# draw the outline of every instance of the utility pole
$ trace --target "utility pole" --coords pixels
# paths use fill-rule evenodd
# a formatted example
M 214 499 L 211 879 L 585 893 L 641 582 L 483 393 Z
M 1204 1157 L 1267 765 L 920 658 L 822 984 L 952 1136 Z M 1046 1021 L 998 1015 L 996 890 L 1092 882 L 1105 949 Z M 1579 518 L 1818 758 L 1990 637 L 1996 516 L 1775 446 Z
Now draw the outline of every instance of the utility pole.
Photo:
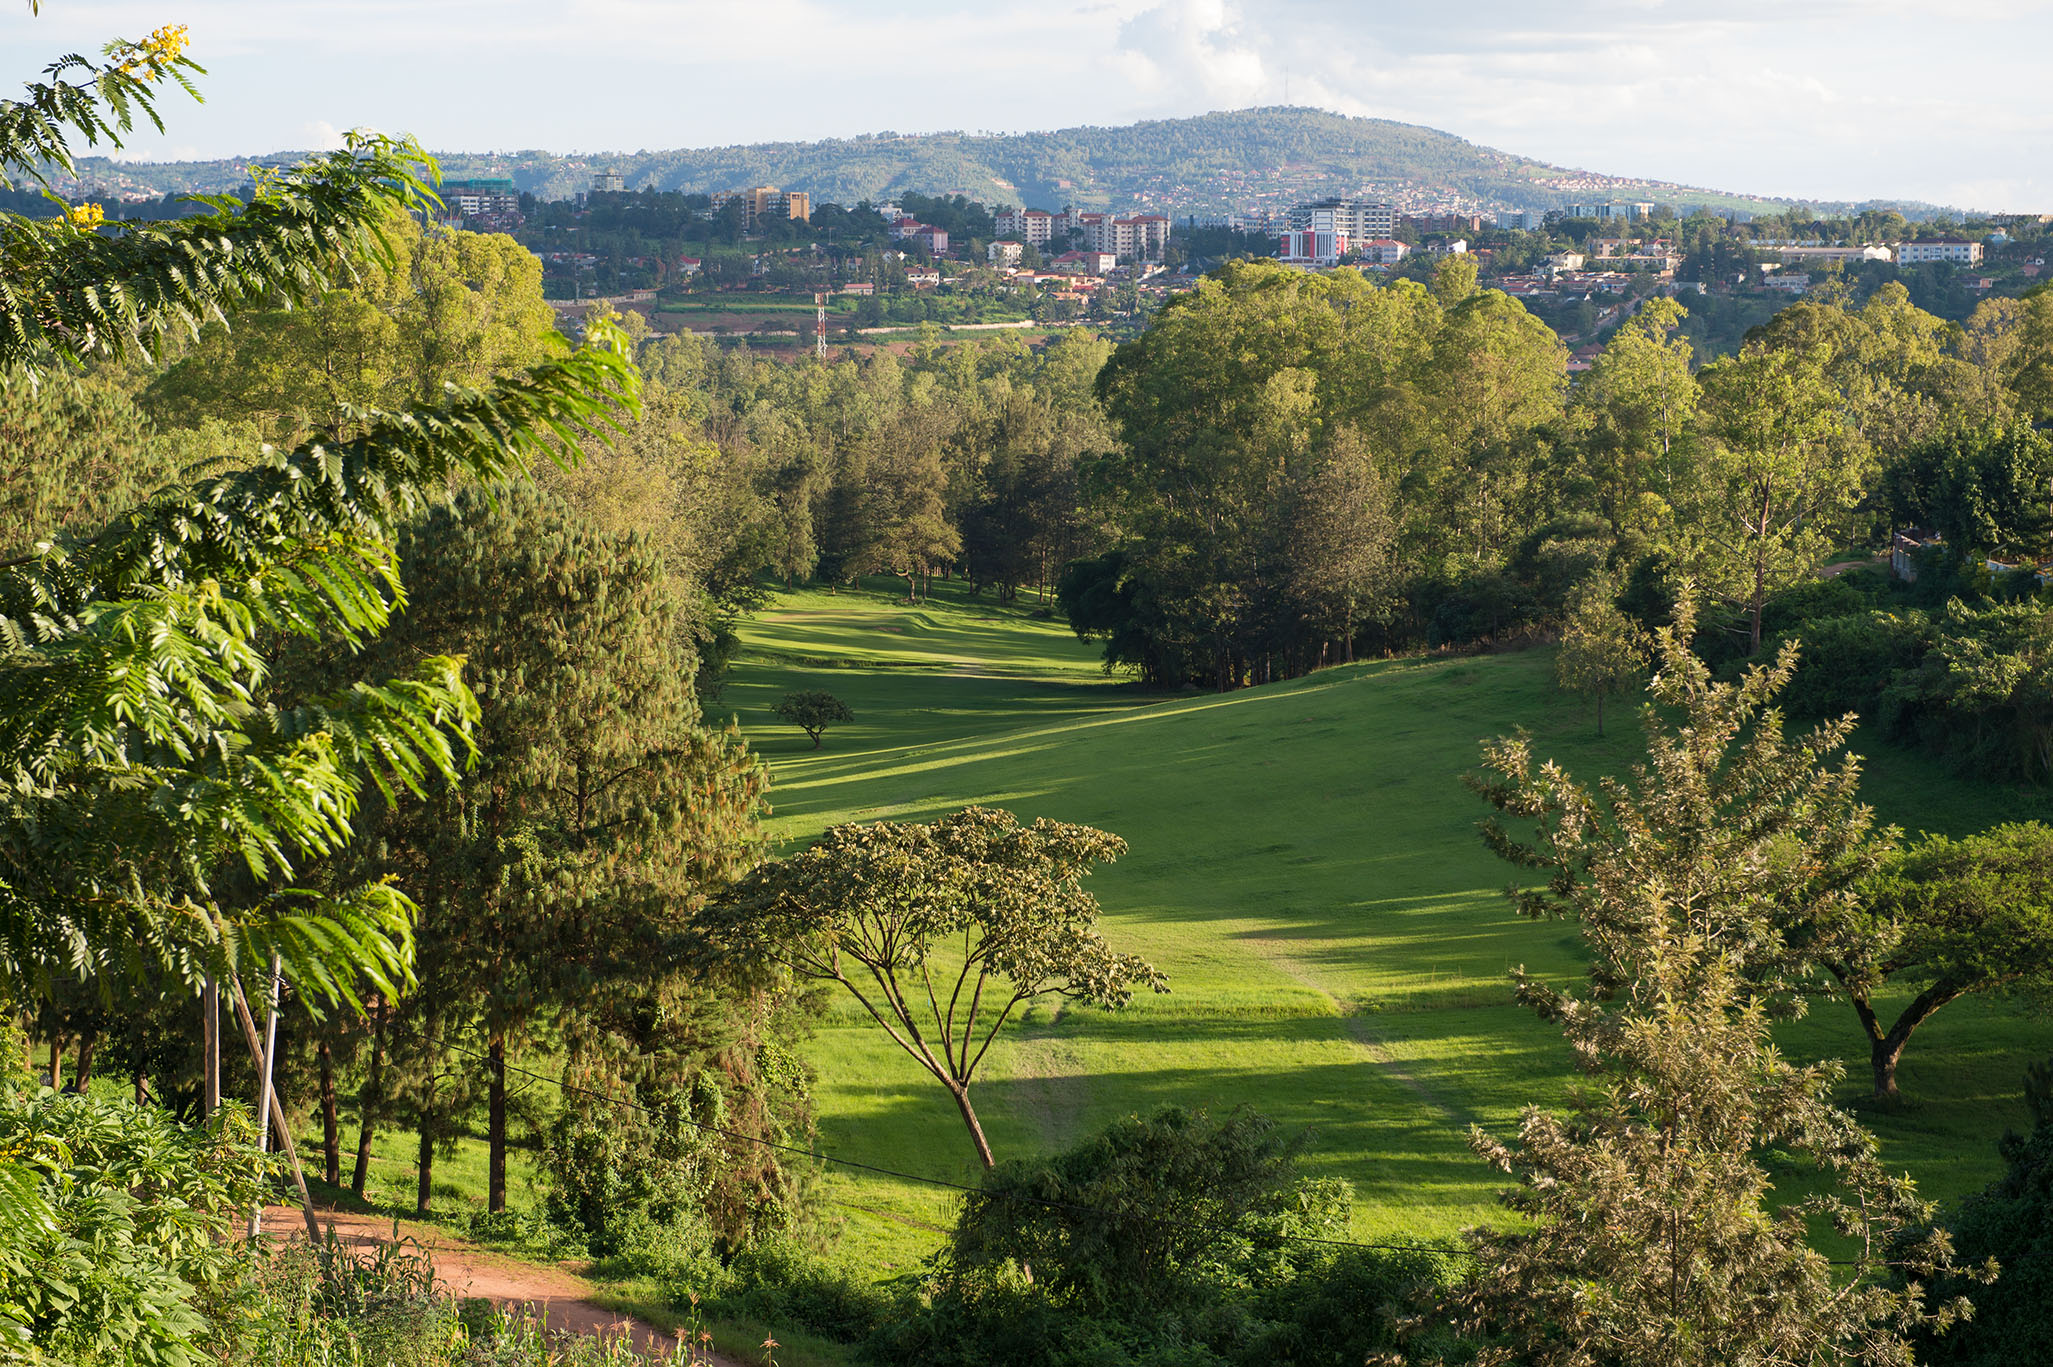
M 220 1056 L 219 1048 L 220 1000 L 218 984 L 210 975 L 205 984 L 202 1003 L 203 1049 L 203 1118 L 210 1120 L 218 1112 L 221 1102 Z
M 277 1018 L 282 979 L 280 954 L 273 952 L 268 1007 L 265 1028 L 259 1103 L 257 1109 L 260 1152 L 269 1152 L 272 1127 L 269 1114 L 274 1096 L 275 1039 Z M 262 1202 L 252 1208 L 248 1223 L 248 1237 L 254 1239 L 262 1233 Z
M 824 362 L 826 355 L 826 292 L 822 291 L 815 294 L 816 312 L 816 358 Z

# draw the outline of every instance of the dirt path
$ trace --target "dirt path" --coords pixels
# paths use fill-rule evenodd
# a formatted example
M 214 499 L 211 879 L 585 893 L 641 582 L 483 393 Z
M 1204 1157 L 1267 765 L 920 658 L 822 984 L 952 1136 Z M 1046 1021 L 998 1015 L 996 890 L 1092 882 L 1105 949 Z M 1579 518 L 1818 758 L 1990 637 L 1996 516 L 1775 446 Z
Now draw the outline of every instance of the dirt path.
M 480 1247 L 436 1227 L 402 1220 L 396 1223 L 398 1237 L 413 1240 L 432 1255 L 438 1283 L 452 1296 L 487 1298 L 502 1305 L 533 1304 L 550 1327 L 586 1335 L 628 1333 L 639 1350 L 676 1352 L 677 1341 L 670 1332 L 592 1302 L 593 1284 L 562 1267 L 533 1264 Z M 331 1228 L 339 1241 L 352 1248 L 368 1249 L 394 1240 L 395 1222 L 391 1217 L 324 1209 L 319 1212 L 324 1232 Z M 267 1206 L 263 1228 L 274 1236 L 305 1239 L 304 1215 L 297 1206 Z M 715 1354 L 710 1360 L 717 1367 L 741 1367 L 733 1359 Z

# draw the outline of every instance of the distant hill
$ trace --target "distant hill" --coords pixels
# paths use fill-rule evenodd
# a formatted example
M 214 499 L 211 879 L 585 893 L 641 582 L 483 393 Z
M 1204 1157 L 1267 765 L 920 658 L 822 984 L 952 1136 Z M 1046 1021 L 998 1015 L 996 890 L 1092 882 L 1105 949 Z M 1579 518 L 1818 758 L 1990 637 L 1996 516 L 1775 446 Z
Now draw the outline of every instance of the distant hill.
M 1112 127 L 1089 126 L 1020 134 L 880 133 L 840 139 L 569 157 L 537 150 L 493 156 L 441 153 L 445 175 L 507 177 L 543 198 L 566 198 L 588 187 L 595 170 L 617 170 L 631 187 L 703 192 L 765 183 L 809 191 L 818 201 L 879 202 L 905 192 L 964 194 L 983 202 L 1204 214 L 1280 206 L 1329 193 L 1371 196 L 1412 208 L 1547 209 L 1578 201 L 1629 198 L 1721 208 L 1776 208 L 1784 201 L 1557 167 L 1478 145 L 1437 130 L 1386 120 L 1354 118 L 1306 108 L 1271 107 Z M 245 179 L 242 161 L 130 164 L 89 158 L 80 164 L 83 186 L 129 193 L 232 189 Z

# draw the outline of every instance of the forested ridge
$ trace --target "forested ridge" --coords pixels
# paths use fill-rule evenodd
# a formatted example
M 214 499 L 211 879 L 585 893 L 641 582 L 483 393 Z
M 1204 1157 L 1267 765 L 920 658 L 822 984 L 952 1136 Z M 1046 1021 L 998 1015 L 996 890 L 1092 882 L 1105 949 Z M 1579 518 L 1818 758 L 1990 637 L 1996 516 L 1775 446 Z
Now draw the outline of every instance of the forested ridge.
M 437 164 L 413 142 L 363 134 L 181 220 L 106 222 L 94 206 L 1 216 L 0 784 L 0 1355 L 32 1362 L 625 1363 L 630 1346 L 556 1338 L 528 1312 L 458 1304 L 416 1254 L 320 1242 L 316 1198 L 449 1219 L 533 1257 L 586 1259 L 705 1353 L 715 1327 L 772 1361 L 792 1330 L 820 1360 L 984 1364 L 1775 1364 L 2029 1361 L 2050 1351 L 2046 1069 L 1993 1080 L 1976 1105 L 2035 1126 L 1972 1155 L 1998 1177 L 1942 1208 L 1886 1153 L 1877 1131 L 1929 1128 L 1904 1061 L 1957 1048 L 1957 1018 L 2036 1040 L 2053 980 L 2053 827 L 2014 818 L 1906 834 L 1869 805 L 1855 735 L 1925 758 L 1973 812 L 2032 802 L 2053 780 L 2053 289 L 1940 320 L 1896 284 L 1792 304 L 1715 362 L 1692 354 L 1683 298 L 1648 296 L 1574 378 L 1562 339 L 1457 254 L 1422 279 L 1229 262 L 1116 345 L 1085 328 L 774 359 L 592 307 L 573 344 L 541 297 L 541 262 L 506 237 L 427 226 Z M 0 170 L 17 185 L 131 129 L 199 72 L 173 27 L 59 64 L 0 116 Z M 1433 1142 L 1464 1143 L 1501 1204 L 1460 1231 L 1363 1237 L 1362 1192 L 1301 1134 L 1253 1108 L 1278 1060 L 1340 1130 L 1393 1078 L 1406 1130 L 1355 1131 L 1368 1165 L 1421 1174 Z M 1562 715 L 1551 696 L 1460 736 L 1461 754 L 1416 749 L 1417 716 L 1339 728 L 1378 687 L 1442 714 L 1488 652 L 1514 652 L 1593 708 L 1640 696 L 1636 740 L 1549 755 L 1524 723 Z M 1466 853 L 1515 870 L 1503 916 L 1411 920 L 1383 942 L 1388 982 L 1341 999 L 1346 942 L 1316 923 L 1374 921 L 1413 850 L 1453 826 Z M 1471 1111 L 1376 1014 L 1487 934 L 1488 989 L 1460 981 L 1461 1072 L 1501 1071 L 1501 1094 Z M 914 1265 L 870 1266 L 849 1255 L 848 1170 L 946 1193 Z M 824 1149 L 821 1098 L 868 1090 L 902 1151 Z M 1430 766 L 1433 799 L 1365 824 L 1367 770 L 1387 751 Z M 978 724 L 1001 762 L 987 801 L 922 787 Z M 1262 880 L 1194 952 L 1184 905 L 1239 859 Z M 1229 810 L 1136 847 L 1115 825 L 1201 796 Z M 1249 740 L 1240 700 L 1282 705 L 1295 775 Z M 1110 1112 L 1083 1107 L 1085 1033 L 1111 1022 Z M 280 1193 L 304 1206 L 305 1243 L 250 1236 L 250 1210 Z M 1167 737 L 1124 807 L 1096 763 Z M 807 832 L 775 825 L 781 775 L 795 804 L 846 815 Z M 1835 1020 L 1829 1053 L 1796 1057 L 1787 1030 Z M 728 691 L 785 689 L 743 724 Z M 997 1127 L 1036 1088 L 1045 1125 Z M 1303 842 L 1231 847 L 1276 819 Z M 1348 1062 L 1292 1071 L 1330 1043 Z
M 1276 106 L 1109 127 L 1078 127 L 1019 134 L 889 133 L 805 143 L 772 143 L 571 157 L 537 150 L 488 157 L 449 151 L 440 158 L 450 176 L 507 176 L 540 199 L 567 199 L 589 188 L 594 169 L 618 170 L 629 187 L 706 193 L 761 183 L 806 189 L 816 202 L 877 203 L 908 193 L 970 196 L 984 202 L 1122 209 L 1141 204 L 1176 213 L 1232 213 L 1257 196 L 1288 200 L 1330 194 L 1417 192 L 1510 207 L 1544 209 L 1590 198 L 1587 172 L 1571 172 L 1417 125 Z M 78 172 L 86 183 L 129 183 L 159 191 L 233 192 L 247 177 L 244 161 L 116 165 L 85 157 Z M 1697 189 L 1629 178 L 1608 178 L 1607 197 L 1653 197 L 1721 207 L 1766 208 L 1777 202 L 1736 191 Z M 1562 177 L 1576 178 L 1573 191 L 1551 183 Z

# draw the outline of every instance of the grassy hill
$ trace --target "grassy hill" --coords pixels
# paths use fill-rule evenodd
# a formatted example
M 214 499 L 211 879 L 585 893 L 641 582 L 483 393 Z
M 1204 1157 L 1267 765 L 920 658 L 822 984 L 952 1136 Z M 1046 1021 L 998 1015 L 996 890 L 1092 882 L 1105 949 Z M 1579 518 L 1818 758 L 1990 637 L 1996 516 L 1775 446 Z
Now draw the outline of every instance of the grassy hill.
M 1017 134 L 877 133 L 838 139 L 578 156 L 532 151 L 487 156 L 453 152 L 440 154 L 446 176 L 507 176 L 544 198 L 563 199 L 588 188 L 596 169 L 618 170 L 629 187 L 703 192 L 766 183 L 807 190 L 819 201 L 876 202 L 907 192 L 966 195 L 985 202 L 1114 209 L 1148 206 L 1176 214 L 1230 211 L 1254 202 L 1282 205 L 1322 194 L 1465 200 L 1483 207 L 1542 209 L 1595 198 L 1647 198 L 1674 203 L 1757 209 L 1780 204 L 1757 197 L 1555 167 L 1417 125 L 1344 116 L 1314 109 L 1279 106 L 1109 127 L 1089 126 Z M 245 181 L 247 160 L 146 164 L 87 158 L 80 161 L 80 181 L 89 186 L 175 191 L 231 191 Z
M 1510 1002 L 1505 970 L 1518 963 L 1566 980 L 1580 971 L 1572 928 L 1518 920 L 1499 893 L 1511 871 L 1485 854 L 1473 831 L 1482 806 L 1457 783 L 1482 737 L 1525 725 L 1545 754 L 1586 775 L 1629 763 L 1639 744 L 1630 724 L 1599 741 L 1584 708 L 1552 687 L 1550 653 L 1372 662 L 1228 696 L 1147 697 L 1102 676 L 1094 651 L 1057 625 L 956 595 L 908 608 L 882 592 L 784 594 L 743 632 L 746 652 L 722 701 L 774 767 L 777 835 L 800 843 L 837 821 L 930 817 L 974 801 L 1106 827 L 1128 839 L 1131 855 L 1094 879 L 1115 945 L 1150 957 L 1175 989 L 1119 1012 L 1037 1009 L 1003 1040 L 979 1089 L 979 1109 L 1000 1158 L 1063 1144 L 1117 1115 L 1169 1101 L 1220 1108 L 1246 1102 L 1313 1134 L 1310 1169 L 1355 1183 L 1358 1235 L 1445 1236 L 1494 1214 L 1495 1179 L 1464 1147 L 1469 1124 L 1506 1131 L 1523 1105 L 1556 1103 L 1570 1078 L 1560 1038 Z M 2023 1066 L 2053 1049 L 2053 1024 L 1996 1003 L 1949 1007 L 1913 1044 L 1902 1074 L 1910 1105 L 1870 1116 L 1890 1161 L 1910 1168 L 1931 1195 L 1951 1198 L 1981 1186 L 1997 1171 L 1993 1136 L 2025 1119 L 2017 1097 Z M 975 1157 L 947 1096 L 839 1001 L 815 1039 L 823 1152 L 956 1182 L 975 1179 Z M 827 1178 L 851 1255 L 882 1275 L 916 1261 L 952 1217 L 947 1191 L 843 1169 Z M 1956 782 L 1915 756 L 1870 748 L 1868 799 L 1904 826 L 1960 831 L 2040 810 L 2044 800 Z M 846 699 L 858 716 L 817 750 L 767 710 L 786 690 L 822 687 Z M 1863 1057 L 1850 1011 L 1830 1002 L 1785 1033 L 1799 1057 Z

